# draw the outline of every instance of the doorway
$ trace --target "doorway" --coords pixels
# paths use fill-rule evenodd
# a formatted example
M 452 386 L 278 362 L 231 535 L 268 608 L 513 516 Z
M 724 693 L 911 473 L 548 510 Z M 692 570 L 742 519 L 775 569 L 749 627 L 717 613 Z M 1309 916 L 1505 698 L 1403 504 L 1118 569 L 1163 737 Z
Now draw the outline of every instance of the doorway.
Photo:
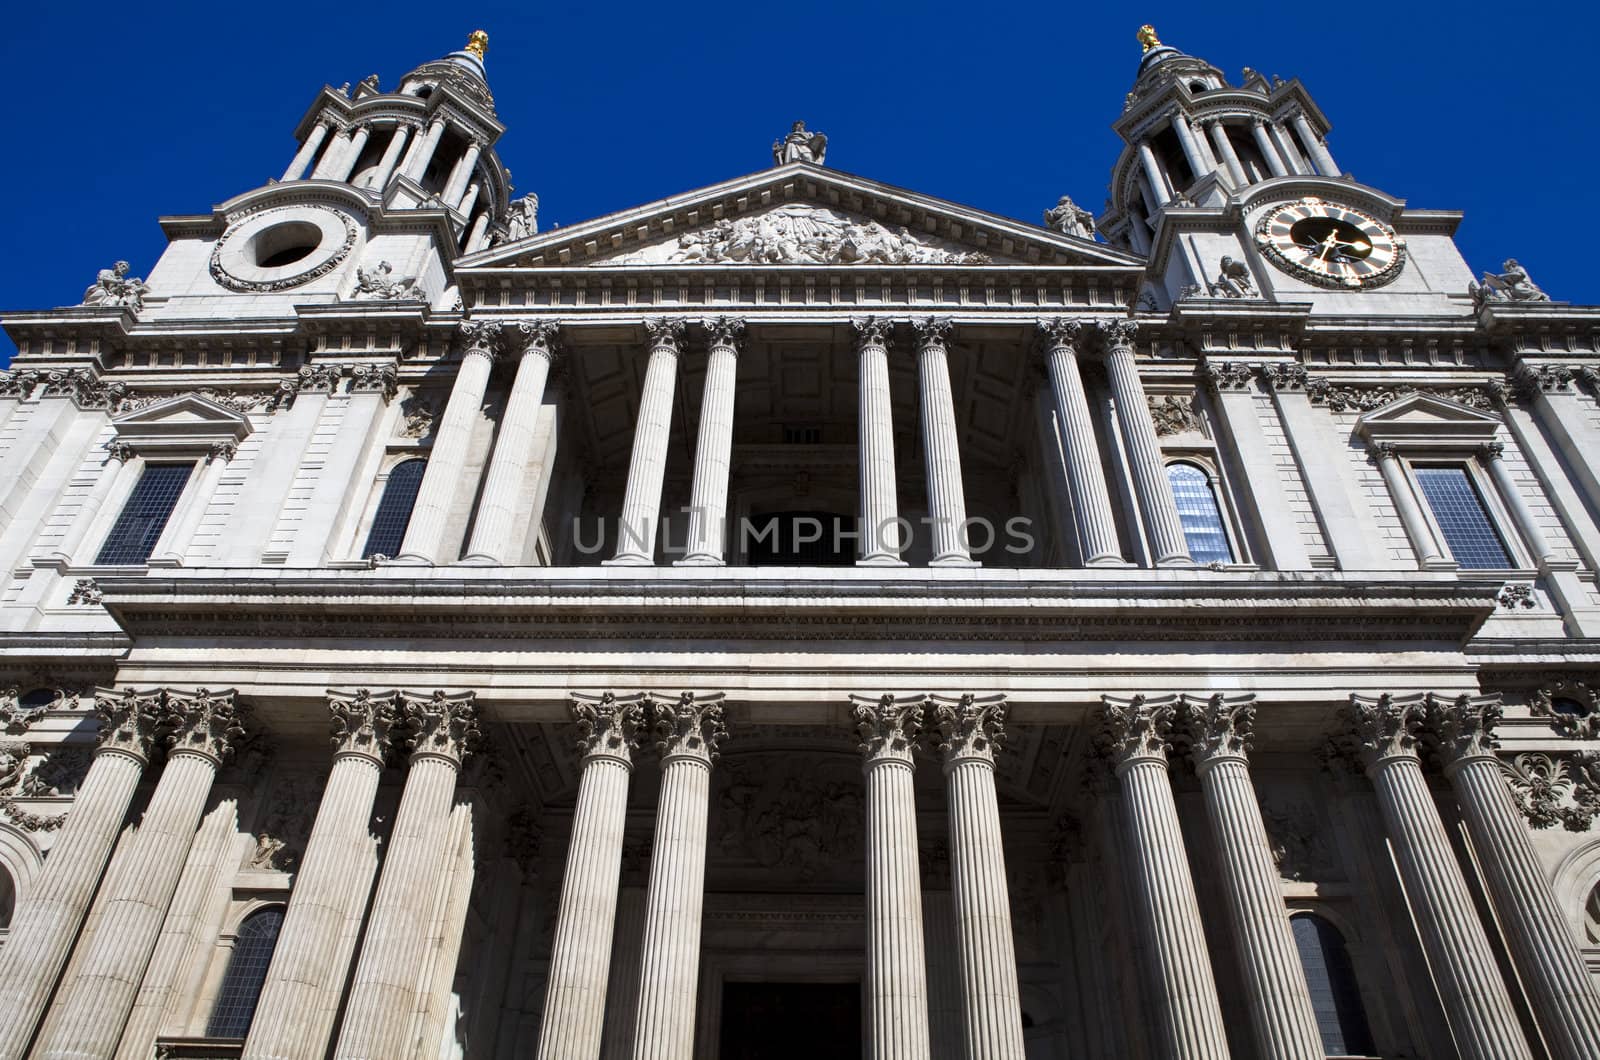
M 724 982 L 723 989 L 719 1060 L 832 1060 L 862 1055 L 861 992 L 860 983 Z

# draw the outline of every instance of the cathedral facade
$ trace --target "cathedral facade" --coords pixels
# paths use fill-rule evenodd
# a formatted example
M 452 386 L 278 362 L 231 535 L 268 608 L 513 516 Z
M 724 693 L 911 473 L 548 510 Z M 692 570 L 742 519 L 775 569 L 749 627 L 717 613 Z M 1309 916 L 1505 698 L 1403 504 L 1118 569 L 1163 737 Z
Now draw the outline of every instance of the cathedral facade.
M 1338 1057 L 1594 1060 L 1600 1037 L 1600 309 L 1552 301 L 1516 261 L 1476 279 L 1452 241 L 1461 214 L 1415 207 L 1340 170 L 1307 87 L 1247 71 L 1241 84 L 1144 30 L 1105 209 L 1097 216 L 1064 197 L 1025 223 L 829 168 L 827 136 L 798 122 L 774 142 L 771 168 L 547 233 L 502 163 L 483 34 L 385 88 L 376 77 L 316 96 L 282 177 L 200 214 L 162 219 L 169 245 L 146 278 L 116 262 L 70 307 L 4 314 L 19 352 L 0 384 L 0 1060 L 514 1060 L 764 1060 L 858 1056 L 884 1060 L 1305 1060 Z

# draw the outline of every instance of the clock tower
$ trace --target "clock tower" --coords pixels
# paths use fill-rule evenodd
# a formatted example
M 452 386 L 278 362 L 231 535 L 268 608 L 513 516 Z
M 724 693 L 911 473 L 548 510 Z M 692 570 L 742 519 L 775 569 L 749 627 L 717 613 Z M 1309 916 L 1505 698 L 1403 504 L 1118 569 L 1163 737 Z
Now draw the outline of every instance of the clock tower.
M 1358 315 L 1457 314 L 1470 309 L 1471 273 L 1452 240 L 1460 212 L 1416 209 L 1340 170 L 1326 141 L 1329 123 L 1300 81 L 1269 78 L 1247 67 L 1235 86 L 1213 65 L 1161 42 L 1150 25 L 1137 33 L 1144 50 L 1132 90 L 1114 127 L 1126 144 L 1113 170 L 1108 205 L 1098 227 L 1115 244 L 1148 257 L 1150 265 L 1142 301 L 1146 308 L 1166 309 L 1175 302 L 1199 298 L 1231 298 L 1314 304 L 1319 310 Z

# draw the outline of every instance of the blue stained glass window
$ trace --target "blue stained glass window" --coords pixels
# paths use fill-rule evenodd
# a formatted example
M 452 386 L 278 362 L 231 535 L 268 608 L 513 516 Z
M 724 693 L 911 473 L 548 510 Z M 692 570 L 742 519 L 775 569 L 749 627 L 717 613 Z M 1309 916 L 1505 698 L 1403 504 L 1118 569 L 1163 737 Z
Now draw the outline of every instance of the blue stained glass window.
M 249 1031 L 284 917 L 284 907 L 274 905 L 250 914 L 241 924 L 216 1002 L 207 1025 L 207 1037 L 230 1039 L 244 1039 Z
M 1233 562 L 1234 558 L 1217 500 L 1206 472 L 1198 466 L 1186 463 L 1174 463 L 1167 466 L 1167 473 L 1191 558 L 1197 563 L 1203 564 L 1218 561 L 1226 563 Z
M 425 459 L 411 459 L 398 464 L 391 470 L 362 554 L 362 559 L 377 555 L 393 558 L 400 550 L 418 493 L 426 465 Z
M 1296 915 L 1291 921 L 1294 938 L 1305 973 L 1325 1052 L 1330 1056 L 1371 1055 L 1375 1050 L 1351 960 L 1342 935 L 1330 922 L 1316 915 Z
M 1417 482 L 1433 513 L 1453 557 L 1463 569 L 1501 569 L 1513 566 L 1503 543 L 1490 520 L 1482 500 L 1464 467 L 1458 466 L 1415 467 Z
M 95 563 L 106 565 L 145 563 L 156 545 L 192 472 L 193 463 L 147 464 L 101 548 Z

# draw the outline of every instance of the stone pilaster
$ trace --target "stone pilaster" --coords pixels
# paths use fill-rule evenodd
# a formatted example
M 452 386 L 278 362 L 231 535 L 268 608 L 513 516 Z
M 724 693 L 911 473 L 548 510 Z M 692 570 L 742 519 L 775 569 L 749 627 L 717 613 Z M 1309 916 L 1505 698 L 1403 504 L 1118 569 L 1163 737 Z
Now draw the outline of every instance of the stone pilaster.
M 16 910 L 6 945 L 0 949 L 0 1057 L 21 1057 L 31 1040 L 86 915 L 163 721 L 161 691 L 96 689 L 95 707 L 99 723 L 99 747 L 60 833 L 30 894 Z
M 679 356 L 686 328 L 682 320 L 657 319 L 644 322 L 650 341 L 650 353 L 643 384 L 618 532 L 617 553 L 611 563 L 623 565 L 653 565 Z
M 870 316 L 852 321 L 857 335 L 858 369 L 858 454 L 860 501 L 860 547 L 858 563 L 869 565 L 900 565 L 903 542 L 900 535 L 888 357 L 891 321 Z
M 1098 326 L 1106 348 L 1105 363 L 1123 437 L 1129 453 L 1129 461 L 1155 564 L 1159 566 L 1184 566 L 1192 563 L 1161 453 L 1146 395 L 1139 377 L 1133 346 L 1137 325 L 1129 320 L 1100 321 Z
M 1517 968 L 1554 1060 L 1586 1060 L 1600 1055 L 1600 995 L 1549 884 L 1512 797 L 1496 753 L 1493 729 L 1501 715 L 1500 697 L 1462 695 L 1453 699 L 1429 696 L 1428 713 L 1440 760 L 1453 788 Z
M 868 1060 L 929 1060 L 929 1011 L 914 784 L 914 745 L 923 724 L 923 697 L 900 698 L 887 694 L 875 699 L 852 695 L 851 715 L 860 738 L 866 786 Z
M 600 1053 L 610 953 L 616 910 L 632 753 L 645 715 L 641 695 L 620 699 L 609 692 L 599 696 L 574 694 L 572 705 L 582 756 L 581 774 L 549 968 L 537 1060 L 594 1060 Z
M 350 693 L 329 691 L 333 762 L 301 862 L 243 1055 L 248 1060 L 292 1060 L 326 1053 L 348 972 L 355 937 L 365 913 L 378 858 L 370 823 L 381 774 L 393 739 L 399 735 L 399 693 L 359 689 Z
M 342 1060 L 405 1056 L 411 1047 L 409 1014 L 418 1007 L 419 978 L 416 970 L 425 964 L 438 880 L 448 873 L 447 857 L 456 784 L 462 762 L 480 740 L 474 692 L 451 694 L 439 689 L 429 697 L 401 693 L 400 718 L 411 754 L 408 772 L 384 861 L 334 1056 Z
M 1135 919 L 1148 1009 L 1153 1017 L 1150 1038 L 1161 1060 L 1211 1060 L 1228 1055 L 1226 1035 L 1194 886 L 1167 767 L 1167 748 L 1177 696 L 1104 698 L 1098 747 L 1113 767 L 1121 792 L 1123 844 L 1131 885 L 1130 901 Z
M 948 367 L 948 344 L 952 326 L 949 318 L 928 318 L 914 322 L 917 344 L 917 361 L 929 514 L 932 524 L 932 565 L 967 565 L 973 562 L 964 535 L 967 516 L 954 402 Z
M 524 513 L 520 510 L 523 487 L 532 453 L 548 375 L 555 359 L 559 326 L 551 320 L 513 323 L 506 333 L 509 339 L 520 345 L 520 360 L 496 438 L 474 520 L 473 528 L 464 562 L 487 565 L 502 565 L 514 559 L 510 552 L 516 526 L 530 517 L 537 519 L 537 513 Z
M 1516 1060 L 1532 1056 L 1484 929 L 1421 768 L 1416 745 L 1426 712 L 1425 697 L 1417 695 L 1397 697 L 1385 694 L 1375 698 L 1353 695 L 1346 713 L 1345 747 L 1360 758 L 1372 783 L 1441 1002 L 1457 1048 L 1464 1060 Z
M 687 565 L 721 565 L 725 563 L 725 523 L 730 473 L 738 355 L 745 328 L 744 321 L 725 317 L 703 322 L 709 334 L 709 347 L 699 421 L 691 496 L 688 548 L 680 563 Z
M 1085 328 L 1081 321 L 1047 317 L 1038 321 L 1040 341 L 1066 454 L 1065 476 L 1069 487 L 1080 552 L 1085 566 L 1119 566 L 1124 565 L 1092 417 L 1078 364 L 1078 353 Z
M 1024 1055 L 1019 986 L 995 783 L 994 751 L 1003 740 L 1006 711 L 1003 696 L 976 697 L 968 693 L 957 698 L 931 696 L 933 720 L 948 787 L 952 887 L 963 994 L 966 1055 L 970 1060 L 1022 1060 Z
M 1279 877 L 1247 764 L 1255 712 L 1254 695 L 1218 695 L 1203 699 L 1184 697 L 1184 711 L 1191 740 L 1191 755 L 1204 793 L 1236 950 L 1240 963 L 1258 1055 L 1276 1060 L 1320 1060 L 1325 1055 L 1309 990 L 1280 890 Z

